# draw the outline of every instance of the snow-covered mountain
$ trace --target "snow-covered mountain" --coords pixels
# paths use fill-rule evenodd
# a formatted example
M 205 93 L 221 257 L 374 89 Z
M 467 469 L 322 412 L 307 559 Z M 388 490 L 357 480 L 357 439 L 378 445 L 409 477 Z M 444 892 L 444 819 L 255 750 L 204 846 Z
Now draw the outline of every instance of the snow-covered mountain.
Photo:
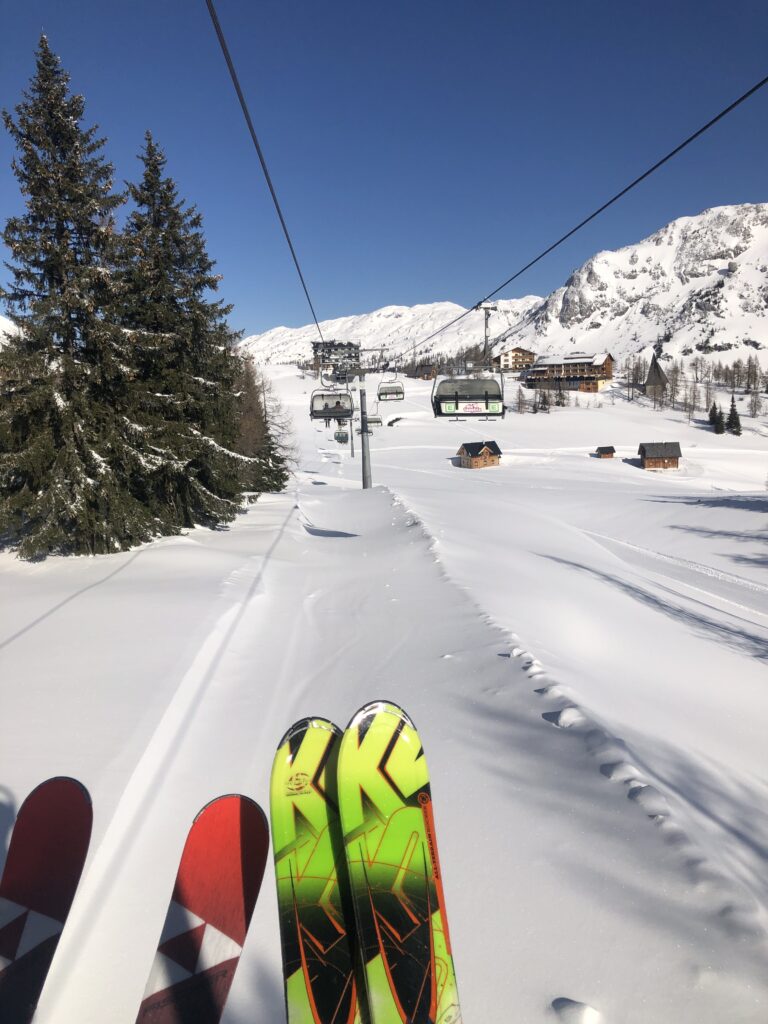
M 763 350 L 763 359 L 768 362 L 768 203 L 713 208 L 699 215 L 677 219 L 643 241 L 617 250 L 598 253 L 572 274 L 568 281 L 528 314 L 511 333 L 508 340 L 544 352 L 573 348 L 589 352 L 610 351 L 616 356 L 662 342 L 664 351 L 672 356 L 712 353 L 727 362 Z
M 463 306 L 446 301 L 410 307 L 391 305 L 369 313 L 348 316 L 320 322 L 325 339 L 358 342 L 365 349 L 379 350 L 385 346 L 389 357 L 410 351 L 423 339 L 465 311 Z M 259 362 L 281 364 L 311 359 L 313 342 L 318 340 L 317 328 L 312 324 L 301 328 L 276 327 L 262 334 L 246 337 L 241 343 Z M 424 347 L 449 354 L 483 341 L 484 332 L 484 313 L 475 311 L 439 336 L 434 343 Z M 529 296 L 520 299 L 500 300 L 491 320 L 491 338 L 500 331 L 512 328 L 541 303 L 541 297 Z
M 495 352 L 519 345 L 543 354 L 570 349 L 589 352 L 610 351 L 616 358 L 660 343 L 668 356 L 707 354 L 727 362 L 758 353 L 764 365 L 768 365 L 768 203 L 719 207 L 675 220 L 641 242 L 617 250 L 598 253 L 572 274 L 565 285 L 544 298 L 529 297 L 498 301 L 499 310 L 490 319 Z M 454 303 L 444 302 L 411 307 L 391 306 L 369 313 L 322 322 L 325 337 L 358 342 L 365 348 L 387 346 L 390 354 L 406 353 L 433 332 L 465 310 Z M 295 329 L 282 327 L 244 339 L 242 345 L 261 363 L 286 363 L 309 358 L 316 331 L 313 325 Z M 483 339 L 483 314 L 475 311 L 428 344 L 433 350 L 449 354 Z

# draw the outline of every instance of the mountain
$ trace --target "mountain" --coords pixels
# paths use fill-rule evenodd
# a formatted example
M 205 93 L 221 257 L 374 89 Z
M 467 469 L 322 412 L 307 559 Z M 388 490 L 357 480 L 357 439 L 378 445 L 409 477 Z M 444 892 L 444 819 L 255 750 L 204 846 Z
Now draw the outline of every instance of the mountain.
M 596 254 L 571 275 L 567 282 L 544 299 L 535 297 L 498 301 L 498 312 L 491 315 L 490 332 L 495 352 L 519 345 L 543 354 L 562 351 L 610 352 L 617 358 L 655 346 L 664 357 L 703 354 L 728 362 L 756 354 L 768 366 L 768 203 L 718 207 L 675 220 L 639 243 Z M 359 341 L 364 348 L 388 347 L 389 357 L 415 350 L 419 356 L 426 350 L 417 343 L 465 310 L 450 301 L 411 307 L 389 306 L 373 312 L 321 322 L 325 338 Z M 244 339 L 240 344 L 261 363 L 287 363 L 310 358 L 317 331 L 313 325 L 295 329 L 280 327 Z M 483 340 L 483 313 L 474 312 L 427 344 L 433 351 L 447 354 Z
M 388 349 L 388 357 L 410 351 L 433 332 L 466 311 L 463 307 L 451 302 L 439 302 L 410 307 L 391 305 L 369 313 L 348 316 L 320 322 L 325 339 L 359 342 L 364 349 L 380 350 L 382 346 Z M 300 328 L 276 327 L 262 334 L 247 337 L 240 343 L 259 363 L 290 363 L 311 359 L 313 342 L 318 340 L 317 328 L 313 324 Z M 484 340 L 484 313 L 476 311 L 435 339 L 434 345 L 418 346 L 419 353 L 432 350 L 450 354 Z M 502 329 L 510 329 L 542 302 L 540 297 L 528 296 L 520 299 L 498 300 L 498 312 L 492 314 L 490 325 L 491 338 Z
M 768 203 L 712 208 L 697 216 L 679 218 L 639 243 L 616 250 L 598 253 L 572 274 L 568 281 L 522 318 L 509 334 L 504 344 L 519 344 L 545 353 L 573 349 L 589 352 L 610 351 L 615 357 L 656 345 L 669 356 L 710 354 L 729 362 L 762 349 L 763 362 L 768 363 Z

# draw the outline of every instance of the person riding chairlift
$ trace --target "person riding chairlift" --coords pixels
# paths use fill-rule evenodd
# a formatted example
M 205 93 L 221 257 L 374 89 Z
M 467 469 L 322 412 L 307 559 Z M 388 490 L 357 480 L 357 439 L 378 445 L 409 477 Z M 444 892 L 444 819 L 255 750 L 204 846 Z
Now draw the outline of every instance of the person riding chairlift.
M 330 427 L 331 421 L 330 415 L 328 415 L 327 415 L 324 421 L 326 429 Z M 328 402 L 326 401 L 323 406 L 323 410 L 328 410 L 329 414 L 330 414 L 330 407 Z
M 334 407 L 334 411 L 340 412 L 344 412 L 341 402 L 337 399 Z M 343 418 L 336 418 L 337 427 L 340 428 L 343 426 Z

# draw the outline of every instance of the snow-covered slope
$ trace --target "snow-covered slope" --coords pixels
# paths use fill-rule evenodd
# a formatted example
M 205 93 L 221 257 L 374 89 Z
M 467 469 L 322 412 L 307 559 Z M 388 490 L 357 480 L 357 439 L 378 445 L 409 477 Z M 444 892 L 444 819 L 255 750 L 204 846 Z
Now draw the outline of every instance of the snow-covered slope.
M 225 530 L 196 530 L 114 555 L 24 563 L 0 551 L 0 868 L 16 811 L 33 786 L 56 773 L 78 777 L 93 796 L 94 830 L 85 871 L 34 1021 L 38 1024 L 134 1024 L 190 822 L 205 802 L 224 792 L 246 792 L 267 810 L 271 761 L 280 736 L 300 717 L 323 714 L 343 726 L 363 702 L 383 697 L 403 704 L 419 727 L 432 776 L 440 859 L 464 1021 L 492 1024 L 764 1024 L 768 1018 L 768 764 L 766 760 L 768 623 L 764 482 L 768 455 L 768 415 L 743 416 L 743 436 L 714 435 L 703 420 L 626 397 L 618 386 L 547 415 L 512 415 L 494 423 L 434 419 L 428 382 L 407 380 L 405 397 L 369 438 L 374 489 L 360 489 L 360 457 L 307 416 L 312 381 L 282 366 L 269 370 L 276 392 L 294 424 L 298 468 L 287 494 L 263 497 Z M 285 1018 L 274 874 L 271 857 L 222 1024 L 280 1024 Z M 679 439 L 684 455 L 679 472 L 644 473 L 636 462 L 639 441 Z M 501 466 L 470 472 L 451 463 L 460 443 L 491 436 L 504 452 Z M 598 442 L 616 445 L 617 459 L 589 457 Z
M 610 351 L 617 359 L 662 341 L 664 353 L 676 358 L 703 353 L 728 362 L 756 354 L 768 366 L 768 203 L 712 208 L 697 216 L 681 217 L 637 244 L 595 255 L 571 275 L 566 284 L 542 300 L 534 297 L 498 301 L 499 311 L 491 317 L 491 334 L 496 352 L 518 344 L 543 354 L 569 349 L 589 352 Z M 390 354 L 404 353 L 465 310 L 454 303 L 444 302 L 413 307 L 391 306 L 369 313 L 322 322 L 325 337 L 358 341 L 365 349 L 388 345 Z M 245 339 L 242 344 L 262 363 L 286 363 L 308 358 L 317 331 L 313 325 L 296 329 L 281 327 Z M 483 339 L 483 314 L 474 312 L 429 344 L 434 350 L 448 354 Z

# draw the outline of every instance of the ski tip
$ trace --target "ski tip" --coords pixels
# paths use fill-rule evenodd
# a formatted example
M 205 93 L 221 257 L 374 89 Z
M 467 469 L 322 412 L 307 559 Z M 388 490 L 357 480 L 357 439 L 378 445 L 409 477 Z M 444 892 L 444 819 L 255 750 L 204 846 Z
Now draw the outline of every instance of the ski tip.
M 29 793 L 24 802 L 30 800 L 45 790 L 51 791 L 56 790 L 62 794 L 66 793 L 69 797 L 77 796 L 81 798 L 83 802 L 90 806 L 92 803 L 89 791 L 79 780 L 69 776 L 54 776 L 40 783 Z
M 279 750 L 287 743 L 295 743 L 296 739 L 301 737 L 311 729 L 318 729 L 334 733 L 341 737 L 342 731 L 332 722 L 326 719 L 319 717 L 308 717 L 303 719 L 299 720 L 289 727 L 278 743 L 277 748 Z
M 354 714 L 347 727 L 349 729 L 357 727 L 367 719 L 371 719 L 379 714 L 389 714 L 393 715 L 402 721 L 407 725 L 415 729 L 415 725 L 408 715 L 400 706 L 393 702 L 381 699 L 369 702 L 362 707 Z
M 253 799 L 242 794 L 234 793 L 228 793 L 213 798 L 201 807 L 193 819 L 193 825 L 198 822 L 200 818 L 214 807 L 220 807 L 227 803 L 237 803 L 242 811 L 251 816 L 252 820 L 259 822 L 268 833 L 268 823 L 266 815 L 261 806 Z

